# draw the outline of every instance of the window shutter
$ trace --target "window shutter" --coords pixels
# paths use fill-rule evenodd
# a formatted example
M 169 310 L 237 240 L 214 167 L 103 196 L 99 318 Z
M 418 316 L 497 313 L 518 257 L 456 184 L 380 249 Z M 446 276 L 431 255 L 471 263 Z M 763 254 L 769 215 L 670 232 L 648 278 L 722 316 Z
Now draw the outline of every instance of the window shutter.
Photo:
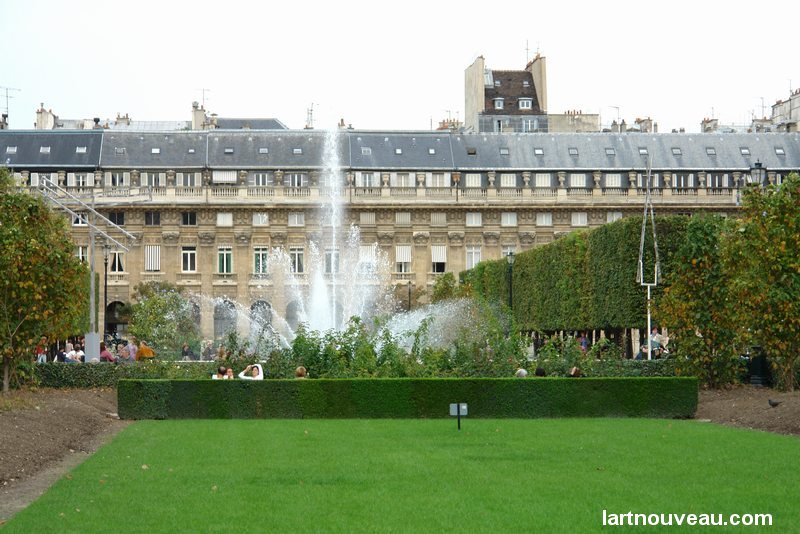
M 395 251 L 395 261 L 399 263 L 407 263 L 411 262 L 411 245 L 397 245 Z
M 431 245 L 431 259 L 433 263 L 446 263 L 447 259 L 447 245 Z
M 166 174 L 167 173 L 163 172 L 158 174 L 158 186 L 161 187 L 165 187 L 166 185 Z
M 67 173 L 67 186 L 70 187 L 74 187 L 75 185 L 75 173 Z
M 88 172 L 86 182 L 87 186 L 92 187 L 95 185 L 95 174 L 92 172 Z
M 111 178 L 112 173 L 110 172 L 105 172 L 104 175 L 105 186 L 108 187 L 109 187 L 112 185 Z
M 122 185 L 125 186 L 129 186 L 130 184 L 130 172 L 124 172 L 123 175 L 123 181 Z

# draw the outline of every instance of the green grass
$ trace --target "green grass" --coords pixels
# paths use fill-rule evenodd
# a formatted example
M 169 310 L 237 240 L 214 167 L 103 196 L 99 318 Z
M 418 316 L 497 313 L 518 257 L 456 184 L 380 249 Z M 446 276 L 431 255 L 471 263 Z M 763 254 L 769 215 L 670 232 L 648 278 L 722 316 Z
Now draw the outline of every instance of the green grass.
M 617 513 L 771 513 L 776 533 L 800 530 L 800 461 L 800 442 L 796 438 L 721 427 L 692 421 L 627 419 L 464 420 L 460 433 L 454 420 L 225 420 L 143 421 L 132 425 L 5 526 L 2 532 L 295 532 L 588 532 L 601 530 L 602 510 Z

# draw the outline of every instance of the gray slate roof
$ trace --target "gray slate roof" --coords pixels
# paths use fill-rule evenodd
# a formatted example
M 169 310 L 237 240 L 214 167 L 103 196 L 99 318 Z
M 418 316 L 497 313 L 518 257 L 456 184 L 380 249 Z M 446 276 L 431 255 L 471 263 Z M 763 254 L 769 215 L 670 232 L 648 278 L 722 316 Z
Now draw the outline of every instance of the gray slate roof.
M 487 171 L 604 171 L 621 172 L 646 169 L 647 158 L 652 157 L 652 170 L 690 171 L 745 171 L 759 161 L 768 169 L 783 173 L 800 170 L 800 133 L 716 134 L 643 134 L 639 133 L 509 134 L 463 134 L 446 132 L 368 131 L 347 130 L 336 132 L 338 166 L 352 170 Z M 2 130 L 0 136 L 0 162 L 22 168 L 82 168 L 177 169 L 186 168 L 314 170 L 326 167 L 325 156 L 328 132 L 319 130 L 236 130 L 143 132 L 121 131 L 26 131 Z M 40 146 L 51 146 L 50 154 L 40 153 Z M 6 154 L 8 145 L 17 147 L 16 154 Z M 75 153 L 78 146 L 86 146 L 86 154 Z
M 280 121 L 274 118 L 229 118 L 217 117 L 216 124 L 218 129 L 229 129 L 237 130 L 241 129 L 252 130 L 285 130 L 289 129 Z

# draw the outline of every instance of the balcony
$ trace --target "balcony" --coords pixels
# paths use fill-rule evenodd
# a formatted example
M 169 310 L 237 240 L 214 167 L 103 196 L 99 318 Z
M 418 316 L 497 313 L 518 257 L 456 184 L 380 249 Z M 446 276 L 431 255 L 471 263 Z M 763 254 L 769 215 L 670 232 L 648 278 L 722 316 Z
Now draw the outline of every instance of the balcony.
M 377 187 L 359 187 L 354 189 L 354 196 L 359 197 L 365 197 L 376 198 L 381 196 L 381 188 Z
M 214 273 L 213 276 L 212 285 L 216 286 L 221 285 L 235 285 L 237 282 L 237 273 Z
M 425 192 L 427 197 L 444 198 L 448 197 L 455 196 L 454 189 L 449 187 L 426 187 Z
M 462 196 L 466 198 L 487 198 L 487 190 L 483 188 L 475 188 L 469 187 L 462 190 Z
M 164 273 L 160 272 L 155 272 L 149 271 L 151 272 L 146 272 L 140 273 L 140 280 L 145 283 L 152 282 L 158 282 L 162 281 L 164 277 L 163 278 Z
M 616 197 L 621 197 L 628 196 L 628 189 L 616 188 L 606 188 L 602 190 L 603 196 Z
M 175 197 L 203 197 L 203 188 L 199 186 L 186 187 L 180 186 L 175 188 Z
M 589 197 L 593 194 L 591 189 L 581 188 L 580 186 L 575 188 L 569 188 L 567 192 L 567 196 L 578 197 Z
M 497 197 L 508 198 L 517 198 L 522 197 L 522 189 L 518 188 L 501 187 L 497 192 Z
M 691 188 L 677 188 L 672 190 L 672 194 L 675 196 L 697 196 L 699 192 L 695 189 Z
M 103 196 L 108 197 L 127 197 L 131 196 L 131 188 L 128 186 L 112 186 L 110 187 L 105 187 L 103 190 Z
M 390 187 L 390 196 L 395 197 L 416 197 L 417 193 L 416 188 L 412 187 Z
M 128 277 L 130 273 L 124 272 L 109 272 L 107 275 L 108 285 L 118 285 L 116 286 L 125 285 L 129 285 Z
M 215 186 L 211 188 L 212 193 L 212 197 L 219 198 L 234 198 L 238 196 L 238 188 L 235 186 Z
M 310 197 L 310 187 L 284 187 L 283 191 L 285 197 Z
M 201 286 L 201 274 L 198 272 L 182 272 L 176 274 L 177 285 L 188 286 Z
M 549 188 L 537 187 L 532 190 L 532 196 L 537 197 L 557 197 L 557 189 Z
M 408 282 L 412 281 L 415 277 L 414 273 L 406 272 L 393 272 L 392 275 L 392 281 L 396 283 L 397 282 L 404 281 Z
M 275 196 L 275 189 L 270 186 L 248 186 L 247 193 L 248 197 L 257 198 L 269 198 Z

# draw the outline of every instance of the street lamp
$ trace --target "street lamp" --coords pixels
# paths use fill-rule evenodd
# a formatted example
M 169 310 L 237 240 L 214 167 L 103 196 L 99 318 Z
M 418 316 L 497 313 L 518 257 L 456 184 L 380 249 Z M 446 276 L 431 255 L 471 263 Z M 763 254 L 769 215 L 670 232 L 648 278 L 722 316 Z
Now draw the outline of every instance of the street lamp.
M 513 309 L 513 267 L 515 259 L 515 255 L 513 250 L 510 250 L 506 256 L 509 267 L 508 272 L 508 305 L 510 309 Z
M 107 242 L 103 247 L 104 267 L 104 315 L 103 313 L 104 321 L 104 338 L 108 331 L 108 322 L 107 313 L 108 305 L 107 292 L 108 270 L 109 252 L 110 247 Z
M 755 185 L 762 186 L 764 183 L 764 179 L 766 175 L 766 169 L 758 159 L 750 170 L 750 175 L 748 179 L 748 185 Z

